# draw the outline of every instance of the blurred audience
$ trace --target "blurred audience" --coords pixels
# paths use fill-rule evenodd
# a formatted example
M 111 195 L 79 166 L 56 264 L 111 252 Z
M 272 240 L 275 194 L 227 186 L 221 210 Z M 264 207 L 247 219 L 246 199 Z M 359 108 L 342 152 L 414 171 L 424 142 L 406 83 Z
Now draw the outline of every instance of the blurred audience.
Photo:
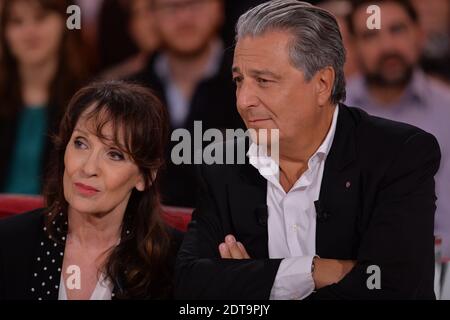
M 98 67 L 100 71 L 106 70 L 122 62 L 139 51 L 130 35 L 128 25 L 128 17 L 126 7 L 129 0 L 107 0 L 102 2 L 102 5 L 98 14 L 97 37 L 97 47 L 99 60 L 98 63 Z
M 361 76 L 354 77 L 347 85 L 347 104 L 365 108 L 368 113 L 379 116 L 415 125 L 435 135 L 439 142 L 442 154 L 441 166 L 436 178 L 437 205 L 435 229 L 435 234 L 443 239 L 443 254 L 450 257 L 450 199 L 448 195 L 450 188 L 450 127 L 448 123 L 450 118 L 450 88 L 426 76 L 419 66 L 419 60 L 423 43 L 417 14 L 411 3 L 405 0 L 398 0 L 372 1 L 358 1 L 350 20 L 350 29 L 354 34 L 355 44 L 360 64 Z M 368 15 L 366 9 L 368 4 L 375 4 L 381 7 L 381 30 L 368 30 L 366 23 Z
M 250 9 L 258 5 L 267 1 L 268 0 L 245 0 L 233 1 L 227 0 L 229 1 L 225 1 L 225 17 L 226 17 L 224 25 L 222 32 L 222 37 L 225 42 L 226 48 L 234 46 L 235 42 L 235 28 L 237 21 L 239 17 Z
M 358 64 L 356 60 L 355 53 L 354 45 L 352 35 L 349 31 L 348 24 L 348 16 L 351 14 L 352 6 L 351 2 L 346 0 L 327 0 L 319 3 L 318 6 L 321 7 L 335 15 L 337 21 L 340 29 L 343 40 L 344 45 L 346 49 L 346 62 L 344 67 L 344 71 L 346 79 L 348 79 L 357 74 L 358 74 Z
M 113 79 L 127 78 L 136 73 L 144 69 L 149 58 L 156 50 L 159 46 L 159 38 L 156 33 L 152 7 L 151 6 L 151 0 L 130 0 L 122 4 L 126 14 L 126 28 L 125 28 L 137 49 L 137 53 L 128 58 L 124 61 L 106 71 L 103 75 L 104 78 Z
M 450 85 L 450 0 L 413 0 L 412 2 L 416 9 L 425 35 L 425 39 L 424 48 L 422 56 L 422 65 L 426 72 L 445 82 Z
M 3 0 L 0 0 L 0 17 L 2 16 Z M 1 57 L 2 53 L 1 51 L 1 47 L 0 49 L 0 59 Z M 1 20 L 0 22 L 0 28 L 1 28 Z M 0 33 L 1 33 L 1 29 L 0 29 Z
M 54 132 L 69 99 L 86 77 L 87 71 L 83 62 L 83 55 L 80 45 L 80 33 L 76 30 L 69 31 L 66 27 L 66 9 L 72 2 L 59 0 L 5 0 L 1 20 L 0 46 L 3 54 L 0 60 L 0 155 L 0 192 L 31 194 L 41 193 L 41 183 L 50 143 L 49 134 Z
M 83 41 L 83 45 L 86 49 L 86 60 L 89 61 L 90 65 L 95 66 L 99 65 L 99 60 L 97 44 L 98 34 L 98 22 L 99 18 L 100 10 L 103 4 L 104 0 L 75 0 L 75 2 L 81 9 L 82 14 L 81 25 L 81 34 Z
M 202 121 L 203 130 L 210 128 L 231 128 L 243 126 L 236 109 L 234 87 L 231 78 L 231 51 L 226 51 L 219 35 L 220 29 L 224 20 L 224 3 L 220 0 L 152 0 L 156 29 L 161 42 L 161 50 L 152 58 L 144 71 L 132 78 L 149 86 L 154 89 L 167 106 L 172 129 L 185 128 L 193 135 L 194 129 L 194 121 Z M 163 203 L 172 205 L 193 207 L 195 199 L 195 178 L 193 166 L 189 165 L 174 165 L 170 160 L 170 149 L 179 142 L 168 143 L 167 162 L 165 174 L 162 180 Z

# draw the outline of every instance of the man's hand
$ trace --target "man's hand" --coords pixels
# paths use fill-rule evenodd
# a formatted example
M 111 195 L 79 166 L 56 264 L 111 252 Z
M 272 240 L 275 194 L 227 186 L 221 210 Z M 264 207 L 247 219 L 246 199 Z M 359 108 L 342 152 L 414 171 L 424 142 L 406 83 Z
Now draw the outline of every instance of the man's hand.
M 315 256 L 314 261 L 314 266 L 313 279 L 315 284 L 315 288 L 318 289 L 338 282 L 344 278 L 352 269 L 355 265 L 357 261 L 349 260 L 321 259 Z
M 221 257 L 221 258 L 228 259 L 250 259 L 250 257 L 246 251 L 246 250 L 242 243 L 236 241 L 235 237 L 232 235 L 227 235 L 224 242 L 219 245 L 219 250 Z

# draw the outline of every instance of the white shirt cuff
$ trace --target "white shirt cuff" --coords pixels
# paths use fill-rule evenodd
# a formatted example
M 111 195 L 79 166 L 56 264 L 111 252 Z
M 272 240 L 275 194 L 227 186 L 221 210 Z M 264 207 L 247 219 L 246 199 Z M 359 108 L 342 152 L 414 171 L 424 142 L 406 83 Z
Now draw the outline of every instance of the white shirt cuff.
M 311 271 L 312 261 L 315 256 L 303 256 L 299 257 L 284 258 L 279 267 L 270 295 L 270 300 L 300 300 L 305 298 L 311 294 L 314 290 L 315 286 Z

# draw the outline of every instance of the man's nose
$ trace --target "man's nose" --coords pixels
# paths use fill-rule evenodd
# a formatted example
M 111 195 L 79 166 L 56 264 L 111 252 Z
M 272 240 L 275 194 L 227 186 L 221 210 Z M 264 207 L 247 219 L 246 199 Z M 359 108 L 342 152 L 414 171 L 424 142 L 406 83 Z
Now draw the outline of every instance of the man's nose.
M 258 99 L 254 89 L 251 85 L 250 83 L 246 82 L 243 81 L 240 86 L 236 89 L 236 95 L 237 107 L 240 109 L 244 109 L 257 106 L 257 103 Z
M 392 32 L 383 32 L 381 36 L 381 40 L 379 46 L 380 44 L 380 49 L 389 51 L 397 47 L 397 39 L 390 33 Z

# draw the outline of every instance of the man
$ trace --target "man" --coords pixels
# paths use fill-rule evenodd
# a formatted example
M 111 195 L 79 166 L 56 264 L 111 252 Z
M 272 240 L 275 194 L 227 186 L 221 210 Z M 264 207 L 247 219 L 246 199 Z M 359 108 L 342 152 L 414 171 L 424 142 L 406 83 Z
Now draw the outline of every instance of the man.
M 353 32 L 362 75 L 350 80 L 347 87 L 347 98 L 346 102 L 350 105 L 360 106 L 370 114 L 414 125 L 434 135 L 439 142 L 442 152 L 442 159 L 440 168 L 436 176 L 436 192 L 438 197 L 436 214 L 435 235 L 442 238 L 442 252 L 444 256 L 450 257 L 450 199 L 448 193 L 450 189 L 450 127 L 448 123 L 450 116 L 450 89 L 426 76 L 418 66 L 422 45 L 422 37 L 416 13 L 413 6 L 406 0 L 389 0 L 387 1 L 360 1 L 353 12 L 350 23 Z M 367 17 L 366 8 L 368 4 L 375 4 L 379 6 L 381 11 L 382 24 L 380 30 L 369 30 L 366 25 Z
M 194 133 L 194 121 L 202 121 L 202 128 L 233 128 L 243 126 L 238 114 L 231 106 L 235 105 L 234 89 L 229 77 L 229 71 L 231 64 L 231 58 L 226 53 L 225 47 L 219 37 L 219 31 L 223 21 L 223 0 L 151 0 L 155 18 L 156 30 L 161 41 L 162 49 L 151 61 L 145 71 L 133 78 L 151 87 L 167 105 L 172 130 L 180 128 L 187 129 L 190 133 Z M 189 163 L 177 165 L 170 161 L 171 156 L 170 152 L 178 140 L 168 145 L 167 167 L 162 177 L 162 188 L 163 202 L 168 205 L 193 207 L 195 203 L 195 176 L 193 168 Z
M 243 165 L 213 165 L 200 167 L 201 197 L 177 259 L 176 270 L 176 297 L 187 299 L 309 299 L 406 298 L 433 299 L 434 252 L 433 221 L 435 207 L 434 176 L 440 161 L 439 147 L 433 136 L 415 127 L 369 116 L 363 111 L 339 103 L 345 96 L 343 69 L 345 52 L 335 18 L 325 10 L 294 0 L 265 2 L 239 18 L 233 68 L 238 110 L 247 126 L 259 132 L 265 129 L 279 129 L 279 175 L 261 175 L 259 162 L 254 160 L 260 146 L 253 141 L 248 151 L 249 161 Z M 274 141 L 266 139 L 271 146 Z

